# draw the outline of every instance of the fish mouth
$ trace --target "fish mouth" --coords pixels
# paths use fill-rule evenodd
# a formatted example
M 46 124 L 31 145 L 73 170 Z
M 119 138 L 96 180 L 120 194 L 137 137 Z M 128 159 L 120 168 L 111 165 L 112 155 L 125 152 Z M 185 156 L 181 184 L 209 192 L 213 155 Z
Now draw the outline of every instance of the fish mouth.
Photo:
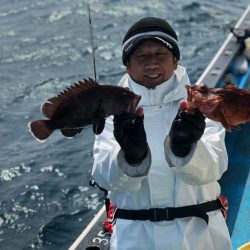
M 187 100 L 190 101 L 192 100 L 192 92 L 191 85 L 185 85 L 185 86 L 187 90 Z
M 139 103 L 141 99 L 141 96 L 140 95 L 136 95 L 133 99 L 133 100 L 130 104 L 128 108 L 128 112 L 131 113 L 135 113 Z

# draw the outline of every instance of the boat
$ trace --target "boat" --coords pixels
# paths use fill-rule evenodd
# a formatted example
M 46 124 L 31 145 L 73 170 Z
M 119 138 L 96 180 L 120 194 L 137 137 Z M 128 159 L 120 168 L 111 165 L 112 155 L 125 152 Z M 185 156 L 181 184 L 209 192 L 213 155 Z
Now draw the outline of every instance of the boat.
M 221 186 L 222 194 L 228 198 L 229 206 L 227 223 L 230 233 L 233 245 L 233 249 L 250 249 L 250 170 L 250 149 L 249 145 L 250 137 L 250 123 L 243 124 L 241 130 L 233 130 L 233 132 L 226 134 L 226 143 L 229 159 L 228 169 L 219 182 Z M 231 30 L 228 36 L 214 57 L 198 80 L 196 84 L 205 83 L 210 87 L 222 87 L 228 84 L 233 84 L 240 88 L 250 89 L 250 5 L 249 5 L 235 26 Z M 104 250 L 109 249 L 110 232 L 106 227 L 108 223 L 106 208 L 108 205 L 107 199 L 105 203 L 93 219 L 69 248 L 69 250 L 88 250 L 95 249 Z M 91 185 L 98 186 L 96 183 L 92 182 Z

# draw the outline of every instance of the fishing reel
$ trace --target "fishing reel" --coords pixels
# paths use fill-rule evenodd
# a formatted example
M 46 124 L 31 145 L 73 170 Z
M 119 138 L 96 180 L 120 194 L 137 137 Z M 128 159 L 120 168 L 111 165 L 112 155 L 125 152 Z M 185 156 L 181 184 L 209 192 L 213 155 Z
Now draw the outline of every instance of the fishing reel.
M 243 29 L 239 28 L 231 28 L 230 30 L 232 34 L 236 37 L 238 43 L 240 43 L 240 51 L 245 55 L 248 60 L 250 60 L 250 28 Z
M 245 29 L 237 28 L 231 28 L 230 30 L 232 34 L 236 37 L 238 41 L 244 40 L 250 37 L 250 28 Z

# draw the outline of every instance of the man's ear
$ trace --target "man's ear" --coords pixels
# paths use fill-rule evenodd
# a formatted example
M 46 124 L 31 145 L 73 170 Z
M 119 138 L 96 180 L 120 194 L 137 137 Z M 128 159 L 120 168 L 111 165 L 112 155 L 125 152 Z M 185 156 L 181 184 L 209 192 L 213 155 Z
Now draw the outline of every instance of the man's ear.
M 128 72 L 130 68 L 130 64 L 129 60 L 128 60 L 125 66 L 127 71 Z
M 175 71 L 176 70 L 178 65 L 178 61 L 175 56 L 173 59 L 174 67 Z
M 125 66 L 126 66 L 126 68 L 130 67 L 130 59 L 128 57 L 128 59 Z

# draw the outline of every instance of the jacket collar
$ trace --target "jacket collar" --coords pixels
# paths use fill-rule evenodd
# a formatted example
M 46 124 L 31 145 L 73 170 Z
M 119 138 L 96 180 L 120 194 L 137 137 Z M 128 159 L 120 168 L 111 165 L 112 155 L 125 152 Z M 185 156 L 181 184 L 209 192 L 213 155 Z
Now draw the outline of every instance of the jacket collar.
M 125 81 L 120 85 L 124 87 L 127 87 L 137 94 L 142 96 L 141 100 L 139 105 L 144 106 L 154 106 L 159 105 L 166 104 L 170 102 L 186 98 L 187 92 L 184 85 L 189 83 L 189 80 L 183 67 L 179 66 L 171 78 L 167 81 L 166 81 L 152 89 L 149 89 L 137 83 L 128 75 L 125 77 Z

